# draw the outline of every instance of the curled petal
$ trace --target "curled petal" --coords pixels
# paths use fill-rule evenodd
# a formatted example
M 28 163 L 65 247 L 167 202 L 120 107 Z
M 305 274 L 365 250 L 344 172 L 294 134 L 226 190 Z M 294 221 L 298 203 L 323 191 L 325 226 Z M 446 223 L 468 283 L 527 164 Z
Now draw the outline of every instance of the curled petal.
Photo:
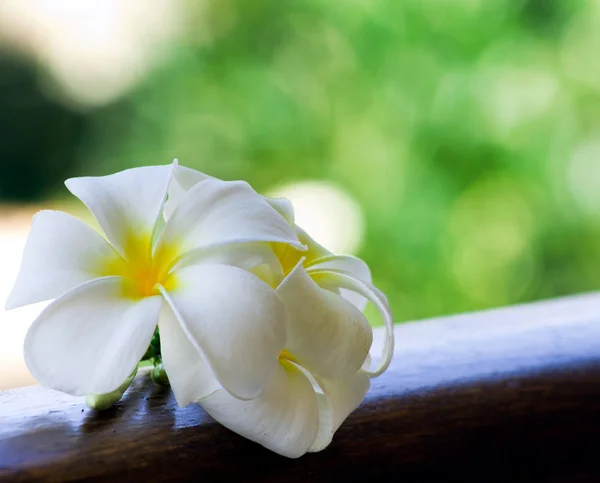
M 168 194 L 168 198 L 165 203 L 163 213 L 165 221 L 169 219 L 175 209 L 187 192 L 196 184 L 207 179 L 216 179 L 206 174 L 180 165 L 179 166 L 178 160 L 174 160 L 173 167 L 173 174 L 171 182 L 169 186 Z
M 305 258 L 305 263 L 309 264 L 315 260 L 327 256 L 332 255 L 331 252 L 318 243 L 307 234 L 303 229 L 296 225 L 295 230 L 297 236 L 301 243 L 307 247 L 307 251 L 303 255 Z
M 114 249 L 95 231 L 79 220 L 63 212 L 57 211 L 41 211 L 34 216 L 30 232 L 25 247 L 21 267 L 14 287 L 6 304 L 7 309 L 14 308 L 55 298 L 69 290 L 100 276 L 99 269 L 108 261 L 118 256 Z
M 294 227 L 294 211 L 292 203 L 288 199 L 284 198 L 278 198 L 264 197 L 268 204 L 272 207 L 287 221 L 290 226 Z
M 371 377 L 376 377 L 382 374 L 388 368 L 393 356 L 394 350 L 394 327 L 391 310 L 386 297 L 382 292 L 372 285 L 356 279 L 343 273 L 331 271 L 311 271 L 311 276 L 317 279 L 320 286 L 332 289 L 346 289 L 357 293 L 371 301 L 379 311 L 382 316 L 384 321 L 386 337 L 384 344 L 383 352 L 378 365 L 374 370 L 364 370 Z
M 307 273 L 301 264 L 298 264 L 277 289 L 288 310 L 288 335 L 285 349 L 304 367 L 312 373 L 325 378 L 337 378 L 352 375 L 359 370 L 368 354 L 372 341 L 372 329 L 367 320 L 354 306 L 340 296 L 328 290 L 322 289 Z
M 297 367 L 290 362 L 284 361 L 277 367 L 264 391 L 254 400 L 242 401 L 233 397 L 224 390 L 220 390 L 210 396 L 199 401 L 200 405 L 216 420 L 231 430 L 277 453 L 290 458 L 296 458 L 306 453 L 315 440 L 318 429 L 318 412 L 317 399 L 311 383 Z
M 361 404 L 370 386 L 370 378 L 364 373 L 360 371 L 355 374 L 344 379 L 334 380 L 316 379 L 323 393 L 317 393 L 319 400 L 319 428 L 318 435 L 308 452 L 315 452 L 323 450 L 330 444 L 335 433 L 347 417 L 351 413 Z
M 300 242 L 306 249 L 302 251 L 298 250 L 295 246 L 289 244 L 277 243 L 273 243 L 273 249 L 280 261 L 284 271 L 286 274 L 292 271 L 302 258 L 305 265 L 309 265 L 319 259 L 332 255 L 331 253 L 311 238 L 306 232 L 296 225 L 294 230 Z
M 306 263 L 305 267 L 309 273 L 312 270 L 327 270 L 340 272 L 367 283 L 372 283 L 372 279 L 370 270 L 367 264 L 359 258 L 349 255 L 329 255 L 315 260 L 311 263 Z
M 131 241 L 143 239 L 147 241 L 148 249 L 153 238 L 154 229 L 163 206 L 171 176 L 172 166 L 149 166 L 125 170 L 108 176 L 71 178 L 65 182 L 67 188 L 87 206 L 97 220 L 108 239 L 121 255 L 126 257 L 130 248 Z
M 25 358 L 28 368 L 40 384 L 50 388 L 77 395 L 110 393 L 119 387 L 133 371 L 149 345 L 157 322 L 162 300 L 160 295 L 136 300 L 123 297 L 128 281 L 119 277 L 108 277 L 94 280 L 71 290 L 49 305 L 34 322 L 27 334 L 24 345 Z
M 193 250 L 227 244 L 249 242 L 279 242 L 291 244 L 303 249 L 293 230 L 279 213 L 274 209 L 245 182 L 226 182 L 212 179 L 208 179 L 197 184 L 187 192 L 172 214 L 158 240 L 155 250 L 160 250 L 162 245 L 178 246 L 183 253 Z
M 161 336 L 161 351 L 164 365 L 172 389 L 179 407 L 183 407 L 195 402 L 215 392 L 220 387 L 202 353 L 193 345 L 168 304 L 164 302 L 159 319 L 159 328 Z
M 329 270 L 342 273 L 369 284 L 373 283 L 370 270 L 367 264 L 359 258 L 348 255 L 330 255 L 315 260 L 310 264 L 305 265 L 308 272 L 320 270 Z M 347 300 L 355 306 L 362 312 L 365 308 L 368 300 L 356 292 L 345 289 L 340 289 L 339 293 Z
M 286 332 L 286 312 L 284 304 L 274 290 L 254 275 L 242 269 L 232 266 L 202 264 L 187 267 L 175 272 L 177 281 L 175 290 L 163 293 L 184 330 L 195 347 L 204 354 L 220 384 L 238 399 L 250 399 L 258 396 L 267 383 L 277 363 L 279 354 L 284 347 Z

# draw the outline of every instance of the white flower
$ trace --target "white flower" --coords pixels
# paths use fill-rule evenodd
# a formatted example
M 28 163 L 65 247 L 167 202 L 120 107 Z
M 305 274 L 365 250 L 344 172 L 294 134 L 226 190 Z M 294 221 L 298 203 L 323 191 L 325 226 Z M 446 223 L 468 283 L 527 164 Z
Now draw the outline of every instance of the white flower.
M 25 341 L 26 362 L 33 375 L 42 385 L 76 395 L 109 393 L 117 389 L 132 373 L 146 350 L 158 323 L 160 331 L 163 361 L 178 403 L 183 406 L 222 389 L 240 399 L 257 398 L 279 369 L 278 360 L 286 339 L 286 308 L 275 290 L 247 270 L 260 270 L 261 264 L 272 263 L 273 255 L 266 242 L 288 243 L 303 249 L 291 227 L 269 204 L 245 183 L 208 180 L 187 191 L 159 234 L 157 228 L 172 174 L 172 166 L 154 166 L 127 170 L 110 176 L 76 178 L 66 181 L 67 188 L 88 206 L 106 236 L 106 240 L 87 225 L 63 212 L 43 211 L 35 215 L 25 249 L 21 269 L 7 304 L 7 309 L 55 298 L 31 326 Z
M 298 457 L 308 451 L 319 451 L 326 447 L 345 418 L 360 404 L 369 388 L 369 378 L 381 374 L 389 365 L 393 352 L 393 322 L 388 302 L 384 295 L 372 285 L 370 271 L 364 262 L 352 256 L 334 255 L 318 244 L 294 224 L 292 207 L 287 200 L 264 198 L 293 225 L 300 241 L 309 248 L 304 253 L 281 243 L 270 244 L 279 263 L 270 263 L 260 275 L 276 288 L 288 311 L 288 324 L 284 351 L 280 354 L 280 364 L 260 396 L 250 401 L 241 401 L 223 389 L 197 400 L 214 418 L 230 429 L 276 452 L 289 457 Z M 205 174 L 176 165 L 164 217 L 169 220 L 187 191 L 211 178 Z M 370 368 L 371 327 L 362 312 L 368 299 L 372 301 L 382 314 L 386 328 L 385 350 L 376 368 Z

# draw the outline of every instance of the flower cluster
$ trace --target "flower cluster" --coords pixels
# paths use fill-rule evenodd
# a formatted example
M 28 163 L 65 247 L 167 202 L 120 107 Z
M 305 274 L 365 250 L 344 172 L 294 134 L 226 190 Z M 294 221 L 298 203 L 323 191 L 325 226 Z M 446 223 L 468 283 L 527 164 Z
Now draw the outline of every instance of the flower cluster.
M 225 182 L 175 164 L 135 168 L 104 177 L 85 177 L 66 180 L 67 188 L 87 206 L 103 231 L 104 237 L 76 218 L 60 211 L 43 211 L 35 215 L 25 248 L 21 269 L 7 304 L 7 309 L 53 299 L 32 325 L 25 339 L 25 358 L 32 375 L 44 386 L 75 395 L 87 395 L 89 404 L 100 409 L 118 400 L 129 385 L 140 362 L 150 350 L 157 354 L 179 406 L 197 403 L 224 426 L 288 458 L 325 448 L 344 419 L 361 403 L 369 387 L 369 380 L 385 371 L 393 354 L 393 326 L 387 298 L 373 286 L 367 264 L 352 256 L 334 255 L 318 244 L 294 223 L 293 208 L 287 200 L 262 197 L 245 182 Z M 386 325 L 385 350 L 376 367 L 371 366 L 372 329 L 362 312 L 368 300 L 380 310 Z

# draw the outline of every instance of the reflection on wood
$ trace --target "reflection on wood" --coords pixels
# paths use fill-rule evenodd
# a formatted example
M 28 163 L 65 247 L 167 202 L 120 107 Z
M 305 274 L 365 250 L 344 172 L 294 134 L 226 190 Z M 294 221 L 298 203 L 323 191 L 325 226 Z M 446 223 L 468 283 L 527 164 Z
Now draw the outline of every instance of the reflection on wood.
M 36 387 L 0 392 L 0 481 L 212 481 L 216 480 L 281 482 L 330 481 L 357 481 L 379 477 L 387 481 L 523 481 L 574 482 L 600 481 L 600 461 L 598 445 L 600 438 L 600 295 L 591 295 L 403 325 L 396 328 L 397 348 L 394 364 L 384 376 L 374 381 L 366 402 L 342 425 L 329 449 L 293 461 L 279 457 L 219 426 L 199 406 L 178 409 L 170 392 L 139 377 L 122 402 L 109 411 L 98 414 L 86 408 L 81 400 Z

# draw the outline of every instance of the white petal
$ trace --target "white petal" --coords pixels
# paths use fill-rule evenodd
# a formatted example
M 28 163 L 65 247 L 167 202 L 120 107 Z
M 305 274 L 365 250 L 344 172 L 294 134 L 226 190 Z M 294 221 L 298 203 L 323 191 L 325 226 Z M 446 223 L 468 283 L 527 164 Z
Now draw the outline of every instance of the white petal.
M 305 267 L 309 273 L 312 270 L 327 270 L 340 272 L 367 283 L 372 283 L 372 279 L 370 270 L 367 264 L 359 258 L 349 255 L 329 255 L 315 260 L 311 263 L 306 263 Z
M 365 308 L 368 303 L 368 300 L 355 292 L 345 289 L 339 289 L 339 294 L 357 308 L 360 312 L 364 312 Z
M 283 270 L 280 262 L 270 245 L 271 244 L 257 242 L 253 243 L 246 243 L 232 244 L 221 246 L 215 246 L 204 249 L 193 250 L 185 254 L 176 265 L 175 270 L 191 265 L 199 263 L 210 264 L 221 264 L 235 266 L 252 272 L 269 285 L 274 288 L 278 286 L 283 279 Z
M 285 348 L 300 364 L 314 374 L 327 378 L 335 378 L 347 376 L 356 373 L 364 362 L 372 343 L 372 329 L 365 317 L 352 305 L 337 294 L 321 288 L 312 280 L 300 263 L 284 280 L 277 290 L 287 307 L 289 316 L 288 335 Z
M 168 220 L 186 192 L 198 183 L 207 179 L 217 179 L 202 172 L 179 165 L 178 160 L 174 160 L 173 178 L 169 187 L 169 195 L 164 207 L 164 214 L 165 220 Z M 284 198 L 276 198 L 264 197 L 267 202 L 286 219 L 286 220 L 292 227 L 294 224 L 294 214 L 293 207 L 290 201 Z
M 30 232 L 28 236 L 18 277 L 6 304 L 7 309 L 14 308 L 55 298 L 75 287 L 100 276 L 102 267 L 108 261 L 119 256 L 112 247 L 96 232 L 84 223 L 65 213 L 58 211 L 41 211 L 34 216 Z
M 284 347 L 286 332 L 286 315 L 285 307 L 276 292 L 256 276 L 242 269 L 226 265 L 193 265 L 175 272 L 176 288 L 165 295 L 182 326 L 197 349 L 202 351 L 222 386 L 241 400 L 255 398 L 263 389 L 277 364 L 279 354 Z
M 107 277 L 89 282 L 70 291 L 49 305 L 39 316 L 28 331 L 24 345 L 25 358 L 29 369 L 38 382 L 47 387 L 76 395 L 109 393 L 118 388 L 132 372 L 147 349 L 154 331 L 163 299 L 159 296 L 135 300 L 123 297 L 124 286 L 128 281 L 119 277 Z
M 277 243 L 272 244 L 275 252 L 282 265 L 285 274 L 291 272 L 303 258 L 305 266 L 318 259 L 332 255 L 330 252 L 316 242 L 309 236 L 297 225 L 293 228 L 299 240 L 307 249 L 300 251 L 295 247 L 289 244 Z
M 313 271 L 310 276 L 317 277 L 321 286 L 336 289 L 345 289 L 353 291 L 366 298 L 373 303 L 382 315 L 384 322 L 386 334 L 384 345 L 383 352 L 378 365 L 375 369 L 364 371 L 371 377 L 376 377 L 382 374 L 388 368 L 393 356 L 394 350 L 394 327 L 391 310 L 388 301 L 384 294 L 372 285 L 359 280 L 342 273 L 330 271 Z
M 196 184 L 207 179 L 216 179 L 206 174 L 180 165 L 176 159 L 174 162 L 173 174 L 171 182 L 169 186 L 168 194 L 168 198 L 164 206 L 163 214 L 165 220 L 168 220 L 179 203 L 186 193 Z
M 200 405 L 216 420 L 231 430 L 277 453 L 290 458 L 296 458 L 305 454 L 314 441 L 317 434 L 318 418 L 317 398 L 311 383 L 294 365 L 288 362 L 283 362 L 284 366 L 279 364 L 267 386 L 260 396 L 250 401 L 242 401 L 233 397 L 225 391 L 221 390 L 206 398 L 199 401 Z
M 179 407 L 183 407 L 195 402 L 215 392 L 220 387 L 202 353 L 196 349 L 177 320 L 168 304 L 164 303 L 160 314 L 159 323 L 162 359 L 172 389 Z
M 324 394 L 318 394 L 319 400 L 319 429 L 318 434 L 313 444 L 309 450 L 311 452 L 321 451 L 330 444 L 335 433 L 347 417 L 351 413 L 361 404 L 370 386 L 370 380 L 368 376 L 361 371 L 347 378 L 338 380 L 331 380 L 319 379 L 317 380 Z
M 302 244 L 307 246 L 307 250 L 305 254 L 302 255 L 306 257 L 306 263 L 308 264 L 317 259 L 327 256 L 332 255 L 332 253 L 309 236 L 303 229 L 296 225 L 295 227 L 295 231 L 298 238 Z
M 278 242 L 289 243 L 303 249 L 292 229 L 281 215 L 274 209 L 245 182 L 226 182 L 212 179 L 208 179 L 197 184 L 188 191 L 173 213 L 160 236 L 155 249 L 159 250 L 162 244 L 177 246 L 182 254 L 188 251 L 233 243 L 252 242 Z
M 272 206 L 293 228 L 294 224 L 294 211 L 292 203 L 288 199 L 284 198 L 278 198 L 264 197 L 271 207 Z
M 364 370 L 368 370 L 371 366 L 372 362 L 372 359 L 370 354 L 368 354 L 362 367 L 361 368 L 364 372 Z
M 141 238 L 152 240 L 155 226 L 162 209 L 171 177 L 172 166 L 149 166 L 130 169 L 111 175 L 100 177 L 84 177 L 68 179 L 65 183 L 67 188 L 87 206 L 97 220 L 108 239 L 123 257 L 127 255 L 127 248 L 133 237 L 137 240 Z
M 371 285 L 372 279 L 370 270 L 367 264 L 359 258 L 348 255 L 329 255 L 316 260 L 309 264 L 304 264 L 309 273 L 314 270 L 329 270 L 346 274 Z M 368 301 L 366 298 L 355 292 L 345 289 L 341 289 L 339 294 L 363 312 Z

